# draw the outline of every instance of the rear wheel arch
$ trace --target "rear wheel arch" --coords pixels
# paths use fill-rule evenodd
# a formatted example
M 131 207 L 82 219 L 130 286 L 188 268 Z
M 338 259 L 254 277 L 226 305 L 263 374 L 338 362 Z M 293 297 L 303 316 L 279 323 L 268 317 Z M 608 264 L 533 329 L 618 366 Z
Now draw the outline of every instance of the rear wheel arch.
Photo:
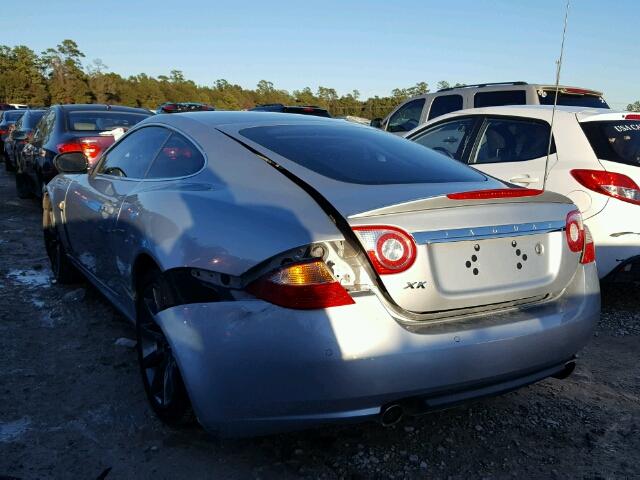
M 137 295 L 144 279 L 147 274 L 152 271 L 155 270 L 162 272 L 162 270 L 158 263 L 152 256 L 145 252 L 138 254 L 133 264 L 132 271 L 132 291 Z

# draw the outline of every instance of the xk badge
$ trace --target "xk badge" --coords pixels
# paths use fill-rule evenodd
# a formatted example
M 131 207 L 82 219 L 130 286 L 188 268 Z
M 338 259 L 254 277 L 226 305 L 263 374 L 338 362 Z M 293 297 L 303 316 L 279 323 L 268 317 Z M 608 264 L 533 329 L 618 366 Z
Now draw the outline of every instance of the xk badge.
M 405 285 L 404 289 L 425 289 L 426 287 L 426 281 L 421 281 L 417 282 L 406 282 L 406 287 Z

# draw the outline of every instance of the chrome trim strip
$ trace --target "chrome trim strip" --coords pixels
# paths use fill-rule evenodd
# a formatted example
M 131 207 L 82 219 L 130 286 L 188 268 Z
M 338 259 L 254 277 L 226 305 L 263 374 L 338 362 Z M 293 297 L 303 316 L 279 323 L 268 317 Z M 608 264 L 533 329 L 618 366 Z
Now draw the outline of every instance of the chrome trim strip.
M 445 230 L 440 230 L 413 232 L 412 234 L 417 244 L 427 244 L 449 242 L 477 240 L 483 239 L 511 237 L 561 231 L 565 229 L 565 221 L 546 221 L 542 222 L 476 227 Z

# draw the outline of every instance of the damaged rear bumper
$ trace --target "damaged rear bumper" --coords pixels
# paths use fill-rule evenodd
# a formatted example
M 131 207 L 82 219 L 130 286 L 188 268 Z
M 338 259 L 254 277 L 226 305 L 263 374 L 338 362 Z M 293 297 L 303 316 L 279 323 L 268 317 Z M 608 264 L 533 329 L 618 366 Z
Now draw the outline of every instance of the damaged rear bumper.
M 184 305 L 161 311 L 156 318 L 170 342 L 181 369 L 196 415 L 206 429 L 228 436 L 254 435 L 301 428 L 332 422 L 360 421 L 377 417 L 384 405 L 408 399 L 423 401 L 424 411 L 470 399 L 508 391 L 558 373 L 564 365 L 590 338 L 600 311 L 599 287 L 595 264 L 580 267 L 570 286 L 559 299 L 533 307 L 480 315 L 475 318 L 443 324 L 408 327 L 394 320 L 375 295 L 357 297 L 353 305 L 313 311 L 290 310 L 257 300 Z

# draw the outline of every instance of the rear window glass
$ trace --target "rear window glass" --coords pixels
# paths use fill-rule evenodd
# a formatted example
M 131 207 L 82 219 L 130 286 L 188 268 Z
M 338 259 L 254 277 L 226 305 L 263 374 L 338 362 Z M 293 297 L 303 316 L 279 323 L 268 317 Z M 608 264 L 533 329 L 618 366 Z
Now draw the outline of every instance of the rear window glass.
M 474 107 L 478 108 L 483 107 L 513 105 L 522 105 L 526 104 L 526 92 L 523 90 L 507 90 L 505 91 L 479 92 L 474 95 Z
M 40 111 L 38 112 L 30 112 L 23 117 L 22 128 L 27 129 L 33 129 L 39 121 L 44 115 L 45 111 Z
M 598 121 L 581 123 L 581 126 L 587 137 L 597 157 L 602 160 L 606 160 L 636 166 L 640 166 L 640 121 L 631 121 L 622 120 L 618 121 Z
M 253 127 L 241 130 L 241 135 L 286 158 L 306 168 L 326 177 L 347 183 L 376 185 L 483 181 L 486 177 L 462 164 L 408 140 L 368 127 L 347 126 L 341 125 L 296 125 Z
M 14 122 L 18 120 L 24 113 L 24 111 L 20 111 L 19 110 L 15 111 L 5 111 L 1 119 L 5 122 Z
M 68 126 L 69 130 L 78 131 L 102 131 L 111 130 L 120 127 L 129 128 L 136 124 L 147 117 L 147 115 L 134 113 L 111 111 L 77 111 L 68 113 Z
M 430 109 L 428 119 L 430 119 L 455 111 L 461 110 L 463 107 L 463 102 L 462 95 L 444 95 L 436 97 L 433 101 Z
M 575 95 L 564 93 L 558 93 L 558 98 L 557 105 L 574 106 L 594 108 L 610 108 L 603 98 L 595 95 Z M 553 105 L 555 100 L 555 90 L 546 90 L 538 93 L 539 103 L 545 105 Z

